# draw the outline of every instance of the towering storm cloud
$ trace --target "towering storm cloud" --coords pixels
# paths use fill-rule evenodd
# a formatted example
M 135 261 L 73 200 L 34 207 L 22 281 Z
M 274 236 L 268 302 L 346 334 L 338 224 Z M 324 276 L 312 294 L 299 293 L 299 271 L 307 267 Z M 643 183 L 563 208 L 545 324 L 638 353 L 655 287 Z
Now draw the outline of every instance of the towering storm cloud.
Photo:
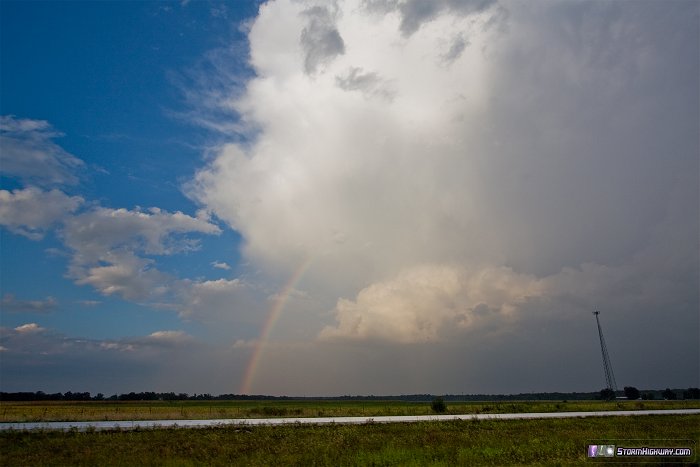
M 546 301 L 552 313 L 567 315 L 600 306 L 623 319 L 650 319 L 651 314 L 678 314 L 678 323 L 697 324 L 698 91 L 697 6 L 690 3 L 550 3 L 530 4 L 483 2 L 336 2 L 331 10 L 309 2 L 279 1 L 264 3 L 250 31 L 250 62 L 256 75 L 230 103 L 255 136 L 251 144 L 223 144 L 210 164 L 197 174 L 192 195 L 245 237 L 245 256 L 268 272 L 289 274 L 301 263 L 311 258 L 305 286 L 335 303 L 330 322 L 323 323 L 319 339 L 377 339 L 392 342 L 421 342 L 452 338 L 485 321 L 508 328 L 530 317 L 535 303 Z M 654 287 L 660 295 L 641 300 Z

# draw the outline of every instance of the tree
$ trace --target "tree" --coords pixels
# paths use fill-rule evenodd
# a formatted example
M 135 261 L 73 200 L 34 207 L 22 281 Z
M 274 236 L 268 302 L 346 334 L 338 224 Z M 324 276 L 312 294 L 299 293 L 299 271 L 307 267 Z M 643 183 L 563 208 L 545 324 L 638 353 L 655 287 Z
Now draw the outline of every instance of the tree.
M 700 388 L 689 388 L 683 392 L 683 398 L 686 399 L 700 399 Z
M 666 388 L 662 393 L 662 397 L 667 400 L 675 400 L 678 398 L 677 397 L 676 393 L 669 388 Z
M 612 389 L 608 388 L 606 388 L 601 390 L 599 396 L 601 400 L 611 400 L 615 399 L 615 393 Z
M 640 392 L 637 388 L 633 387 L 624 387 L 624 393 L 628 400 L 636 400 L 640 398 Z
M 443 398 L 441 397 L 435 397 L 431 403 L 431 409 L 436 413 L 442 413 L 446 412 L 447 408 L 447 407 Z

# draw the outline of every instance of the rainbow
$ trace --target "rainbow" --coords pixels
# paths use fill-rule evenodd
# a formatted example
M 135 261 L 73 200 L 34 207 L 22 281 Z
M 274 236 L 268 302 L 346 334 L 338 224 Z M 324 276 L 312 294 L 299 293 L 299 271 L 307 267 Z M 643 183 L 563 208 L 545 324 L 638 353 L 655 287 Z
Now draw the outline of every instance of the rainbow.
M 263 326 L 259 339 L 256 341 L 254 349 L 246 369 L 239 393 L 242 394 L 249 394 L 259 365 L 263 355 L 265 347 L 269 338 L 271 331 L 281 315 L 284 308 L 292 292 L 308 268 L 311 262 L 311 258 L 307 258 L 301 264 L 293 273 L 287 282 L 283 287 L 280 293 L 276 296 L 268 313 L 267 319 Z

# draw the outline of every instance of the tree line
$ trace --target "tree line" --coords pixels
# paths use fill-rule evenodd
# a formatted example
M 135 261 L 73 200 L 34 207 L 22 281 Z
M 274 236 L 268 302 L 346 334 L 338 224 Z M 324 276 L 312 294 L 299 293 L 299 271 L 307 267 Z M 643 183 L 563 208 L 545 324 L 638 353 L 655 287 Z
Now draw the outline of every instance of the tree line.
M 195 394 L 168 392 L 135 392 L 116 394 L 107 397 L 101 393 L 94 395 L 89 392 L 46 393 L 42 391 L 34 392 L 0 392 L 0 401 L 174 401 L 241 400 L 389 400 L 423 402 L 435 400 L 436 395 L 426 394 L 398 395 L 354 395 L 315 397 L 300 397 L 238 394 L 223 394 L 215 396 L 207 393 Z M 577 400 L 614 399 L 617 395 L 611 390 L 605 389 L 599 392 L 575 392 L 567 393 L 559 392 L 511 394 L 439 395 L 443 401 L 512 401 L 535 400 Z M 624 387 L 624 394 L 627 399 L 634 400 L 640 399 L 647 400 L 664 399 L 668 400 L 683 399 L 700 399 L 700 388 L 653 390 L 641 391 L 633 387 Z
M 41 391 L 35 392 L 0 392 L 0 401 L 160 401 L 209 400 L 235 400 L 236 398 L 245 399 L 261 399 L 272 398 L 272 396 L 242 396 L 227 394 L 216 396 L 209 394 L 195 394 L 167 392 L 168 393 L 150 392 L 135 392 L 116 394 L 107 397 L 103 394 L 99 393 L 93 396 L 88 392 L 45 393 Z
M 641 391 L 634 387 L 626 386 L 623 390 L 624 398 L 631 400 L 653 400 L 657 399 L 670 400 L 676 400 L 681 398 L 685 400 L 689 400 L 700 399 L 700 388 L 689 388 L 685 390 L 667 388 L 663 390 Z M 598 399 L 607 400 L 617 399 L 617 394 L 611 388 L 605 388 L 598 394 Z

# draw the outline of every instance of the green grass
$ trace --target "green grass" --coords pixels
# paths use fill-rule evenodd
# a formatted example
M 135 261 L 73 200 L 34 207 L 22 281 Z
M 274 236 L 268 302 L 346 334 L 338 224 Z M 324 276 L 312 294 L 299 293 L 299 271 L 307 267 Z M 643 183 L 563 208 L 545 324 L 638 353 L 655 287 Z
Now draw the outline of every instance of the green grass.
M 88 421 L 108 421 L 125 420 L 239 418 L 359 416 L 372 417 L 387 415 L 423 415 L 432 414 L 430 402 L 382 401 L 287 400 L 283 401 L 200 401 L 96 402 L 0 402 L 0 422 Z M 447 401 L 447 414 L 513 413 L 571 411 L 632 410 L 684 408 L 700 408 L 700 401 L 568 401 L 474 402 L 455 402 Z
M 700 439 L 700 416 L 663 416 L 611 417 L 573 419 L 454 421 L 395 424 L 329 425 L 245 426 L 219 428 L 93 432 L 12 431 L 0 433 L 0 466 L 97 465 L 104 466 L 135 465 L 195 466 L 200 465 L 289 465 L 318 466 L 391 465 L 581 465 L 594 463 L 585 457 L 587 444 L 628 439 Z

